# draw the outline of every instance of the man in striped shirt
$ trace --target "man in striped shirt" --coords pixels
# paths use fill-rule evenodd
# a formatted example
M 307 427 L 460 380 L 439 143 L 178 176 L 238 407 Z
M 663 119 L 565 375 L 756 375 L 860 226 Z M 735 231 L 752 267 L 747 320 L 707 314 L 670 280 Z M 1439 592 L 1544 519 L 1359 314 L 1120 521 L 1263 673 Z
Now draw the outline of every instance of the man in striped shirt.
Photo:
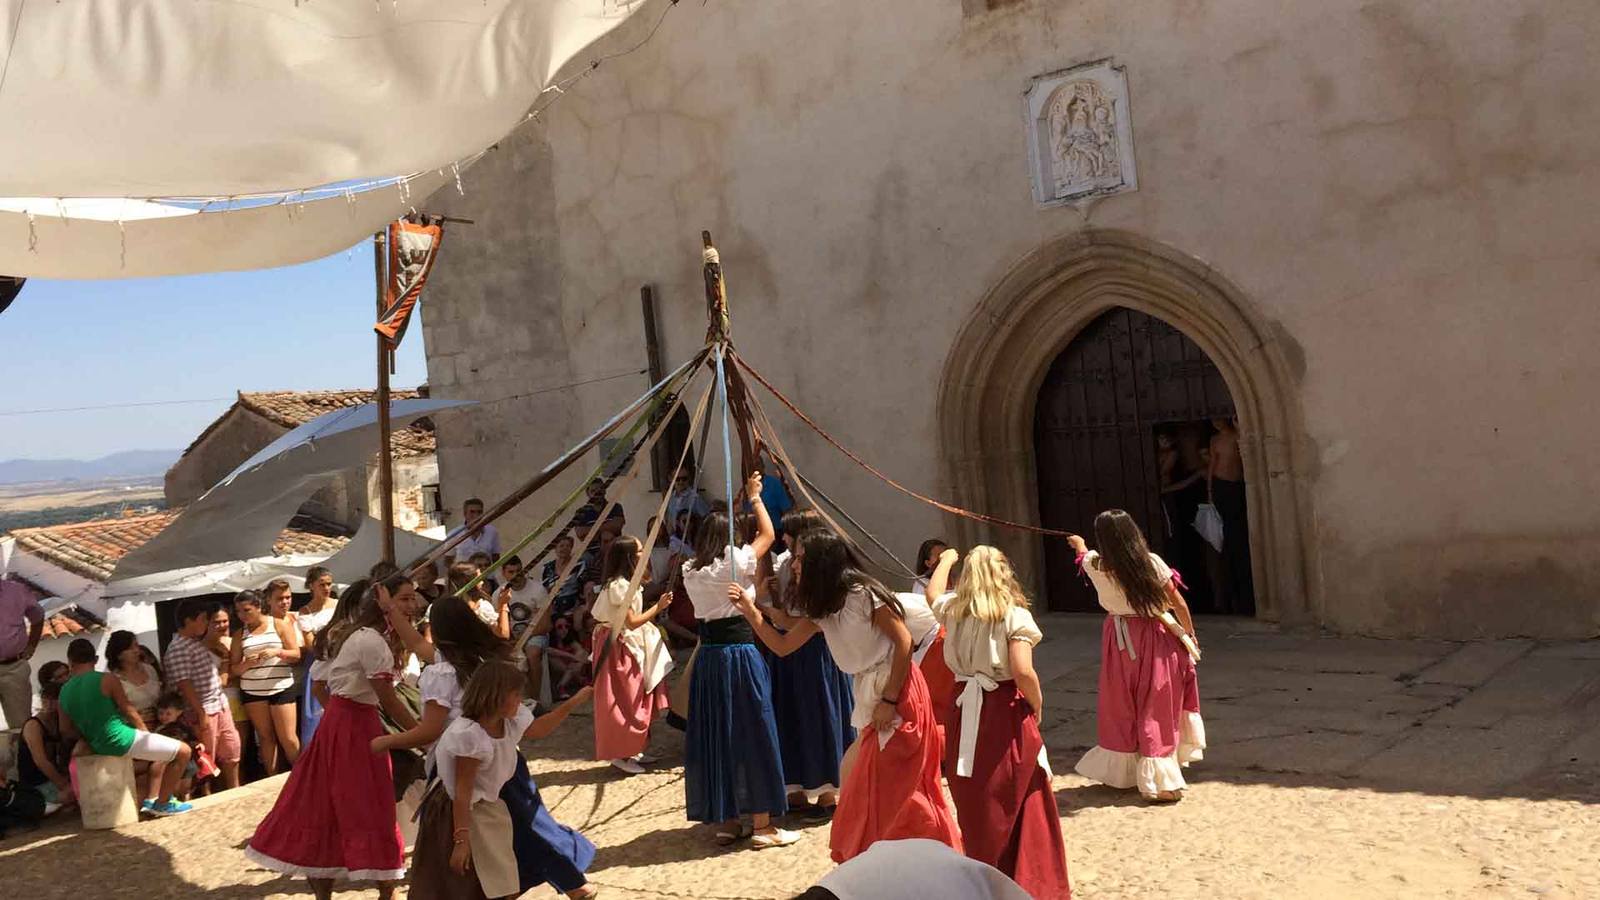
M 199 599 L 187 599 L 178 606 L 178 629 L 167 648 L 163 659 L 167 688 L 178 692 L 184 697 L 190 722 L 219 769 L 223 788 L 238 787 L 241 742 L 222 688 L 219 672 L 219 660 L 204 643 L 213 609 L 211 604 Z

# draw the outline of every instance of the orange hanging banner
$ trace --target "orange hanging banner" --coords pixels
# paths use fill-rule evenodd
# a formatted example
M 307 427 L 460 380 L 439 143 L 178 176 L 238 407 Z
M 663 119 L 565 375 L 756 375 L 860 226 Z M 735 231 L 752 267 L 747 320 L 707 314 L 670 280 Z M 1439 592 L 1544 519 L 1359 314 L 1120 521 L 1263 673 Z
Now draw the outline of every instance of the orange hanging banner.
M 443 234 L 442 219 L 425 219 L 421 222 L 400 219 L 390 224 L 387 231 L 388 273 L 384 296 L 384 309 L 374 327 L 388 342 L 391 347 L 398 347 L 436 258 Z

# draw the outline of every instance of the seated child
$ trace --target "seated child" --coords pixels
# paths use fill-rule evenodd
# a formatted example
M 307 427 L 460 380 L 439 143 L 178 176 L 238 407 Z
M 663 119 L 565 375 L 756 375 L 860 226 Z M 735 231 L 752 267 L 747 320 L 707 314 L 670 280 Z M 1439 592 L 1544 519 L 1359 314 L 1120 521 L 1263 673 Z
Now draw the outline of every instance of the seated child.
M 193 754 L 180 780 L 178 792 L 179 800 L 188 800 L 194 785 L 215 775 L 218 771 L 207 749 L 194 732 L 183 720 L 187 705 L 181 693 L 169 690 L 161 695 L 157 703 L 157 719 L 160 724 L 155 733 L 181 741 L 189 745 Z

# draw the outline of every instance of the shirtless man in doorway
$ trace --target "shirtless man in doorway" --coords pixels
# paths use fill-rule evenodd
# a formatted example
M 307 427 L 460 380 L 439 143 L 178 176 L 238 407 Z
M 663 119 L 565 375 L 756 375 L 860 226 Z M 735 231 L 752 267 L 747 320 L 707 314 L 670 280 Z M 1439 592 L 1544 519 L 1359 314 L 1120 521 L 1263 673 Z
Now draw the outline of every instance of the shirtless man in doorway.
M 1224 531 L 1222 556 L 1225 576 L 1223 593 L 1216 598 L 1217 611 L 1224 613 L 1249 616 L 1254 614 L 1253 579 L 1251 569 L 1243 467 L 1239 449 L 1239 434 L 1233 418 L 1218 418 L 1211 421 L 1217 433 L 1211 437 L 1208 450 L 1207 491 L 1208 499 L 1217 509 L 1223 521 Z

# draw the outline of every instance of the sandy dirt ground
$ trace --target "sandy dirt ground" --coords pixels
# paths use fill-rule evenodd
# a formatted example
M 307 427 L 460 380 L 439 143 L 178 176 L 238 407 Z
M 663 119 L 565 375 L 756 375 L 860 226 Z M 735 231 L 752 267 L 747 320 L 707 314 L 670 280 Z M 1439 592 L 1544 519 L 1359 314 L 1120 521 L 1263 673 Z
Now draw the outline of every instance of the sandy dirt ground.
M 1043 623 L 1059 651 L 1048 666 L 1046 731 L 1076 897 L 1279 898 L 1600 897 L 1600 647 L 1587 643 L 1515 646 L 1371 641 L 1282 636 L 1253 627 L 1211 637 L 1201 680 L 1211 743 L 1206 762 L 1194 766 L 1188 799 L 1175 806 L 1151 806 L 1069 774 L 1078 755 L 1093 741 L 1095 620 L 1050 616 Z M 663 728 L 651 747 L 663 760 L 654 772 L 629 778 L 587 758 L 590 720 L 577 717 L 534 753 L 534 775 L 557 818 L 582 829 L 601 848 L 590 874 L 606 898 L 788 898 L 829 870 L 826 826 L 789 822 L 805 836 L 795 847 L 761 852 L 714 849 L 705 830 L 683 820 L 682 736 Z M 207 801 L 195 813 L 106 832 L 82 833 L 68 820 L 0 842 L 0 879 L 8 898 L 200 896 L 237 900 L 310 897 L 303 885 L 250 867 L 239 850 L 277 795 L 274 781 Z M 368 889 L 342 892 L 339 897 L 374 896 Z

